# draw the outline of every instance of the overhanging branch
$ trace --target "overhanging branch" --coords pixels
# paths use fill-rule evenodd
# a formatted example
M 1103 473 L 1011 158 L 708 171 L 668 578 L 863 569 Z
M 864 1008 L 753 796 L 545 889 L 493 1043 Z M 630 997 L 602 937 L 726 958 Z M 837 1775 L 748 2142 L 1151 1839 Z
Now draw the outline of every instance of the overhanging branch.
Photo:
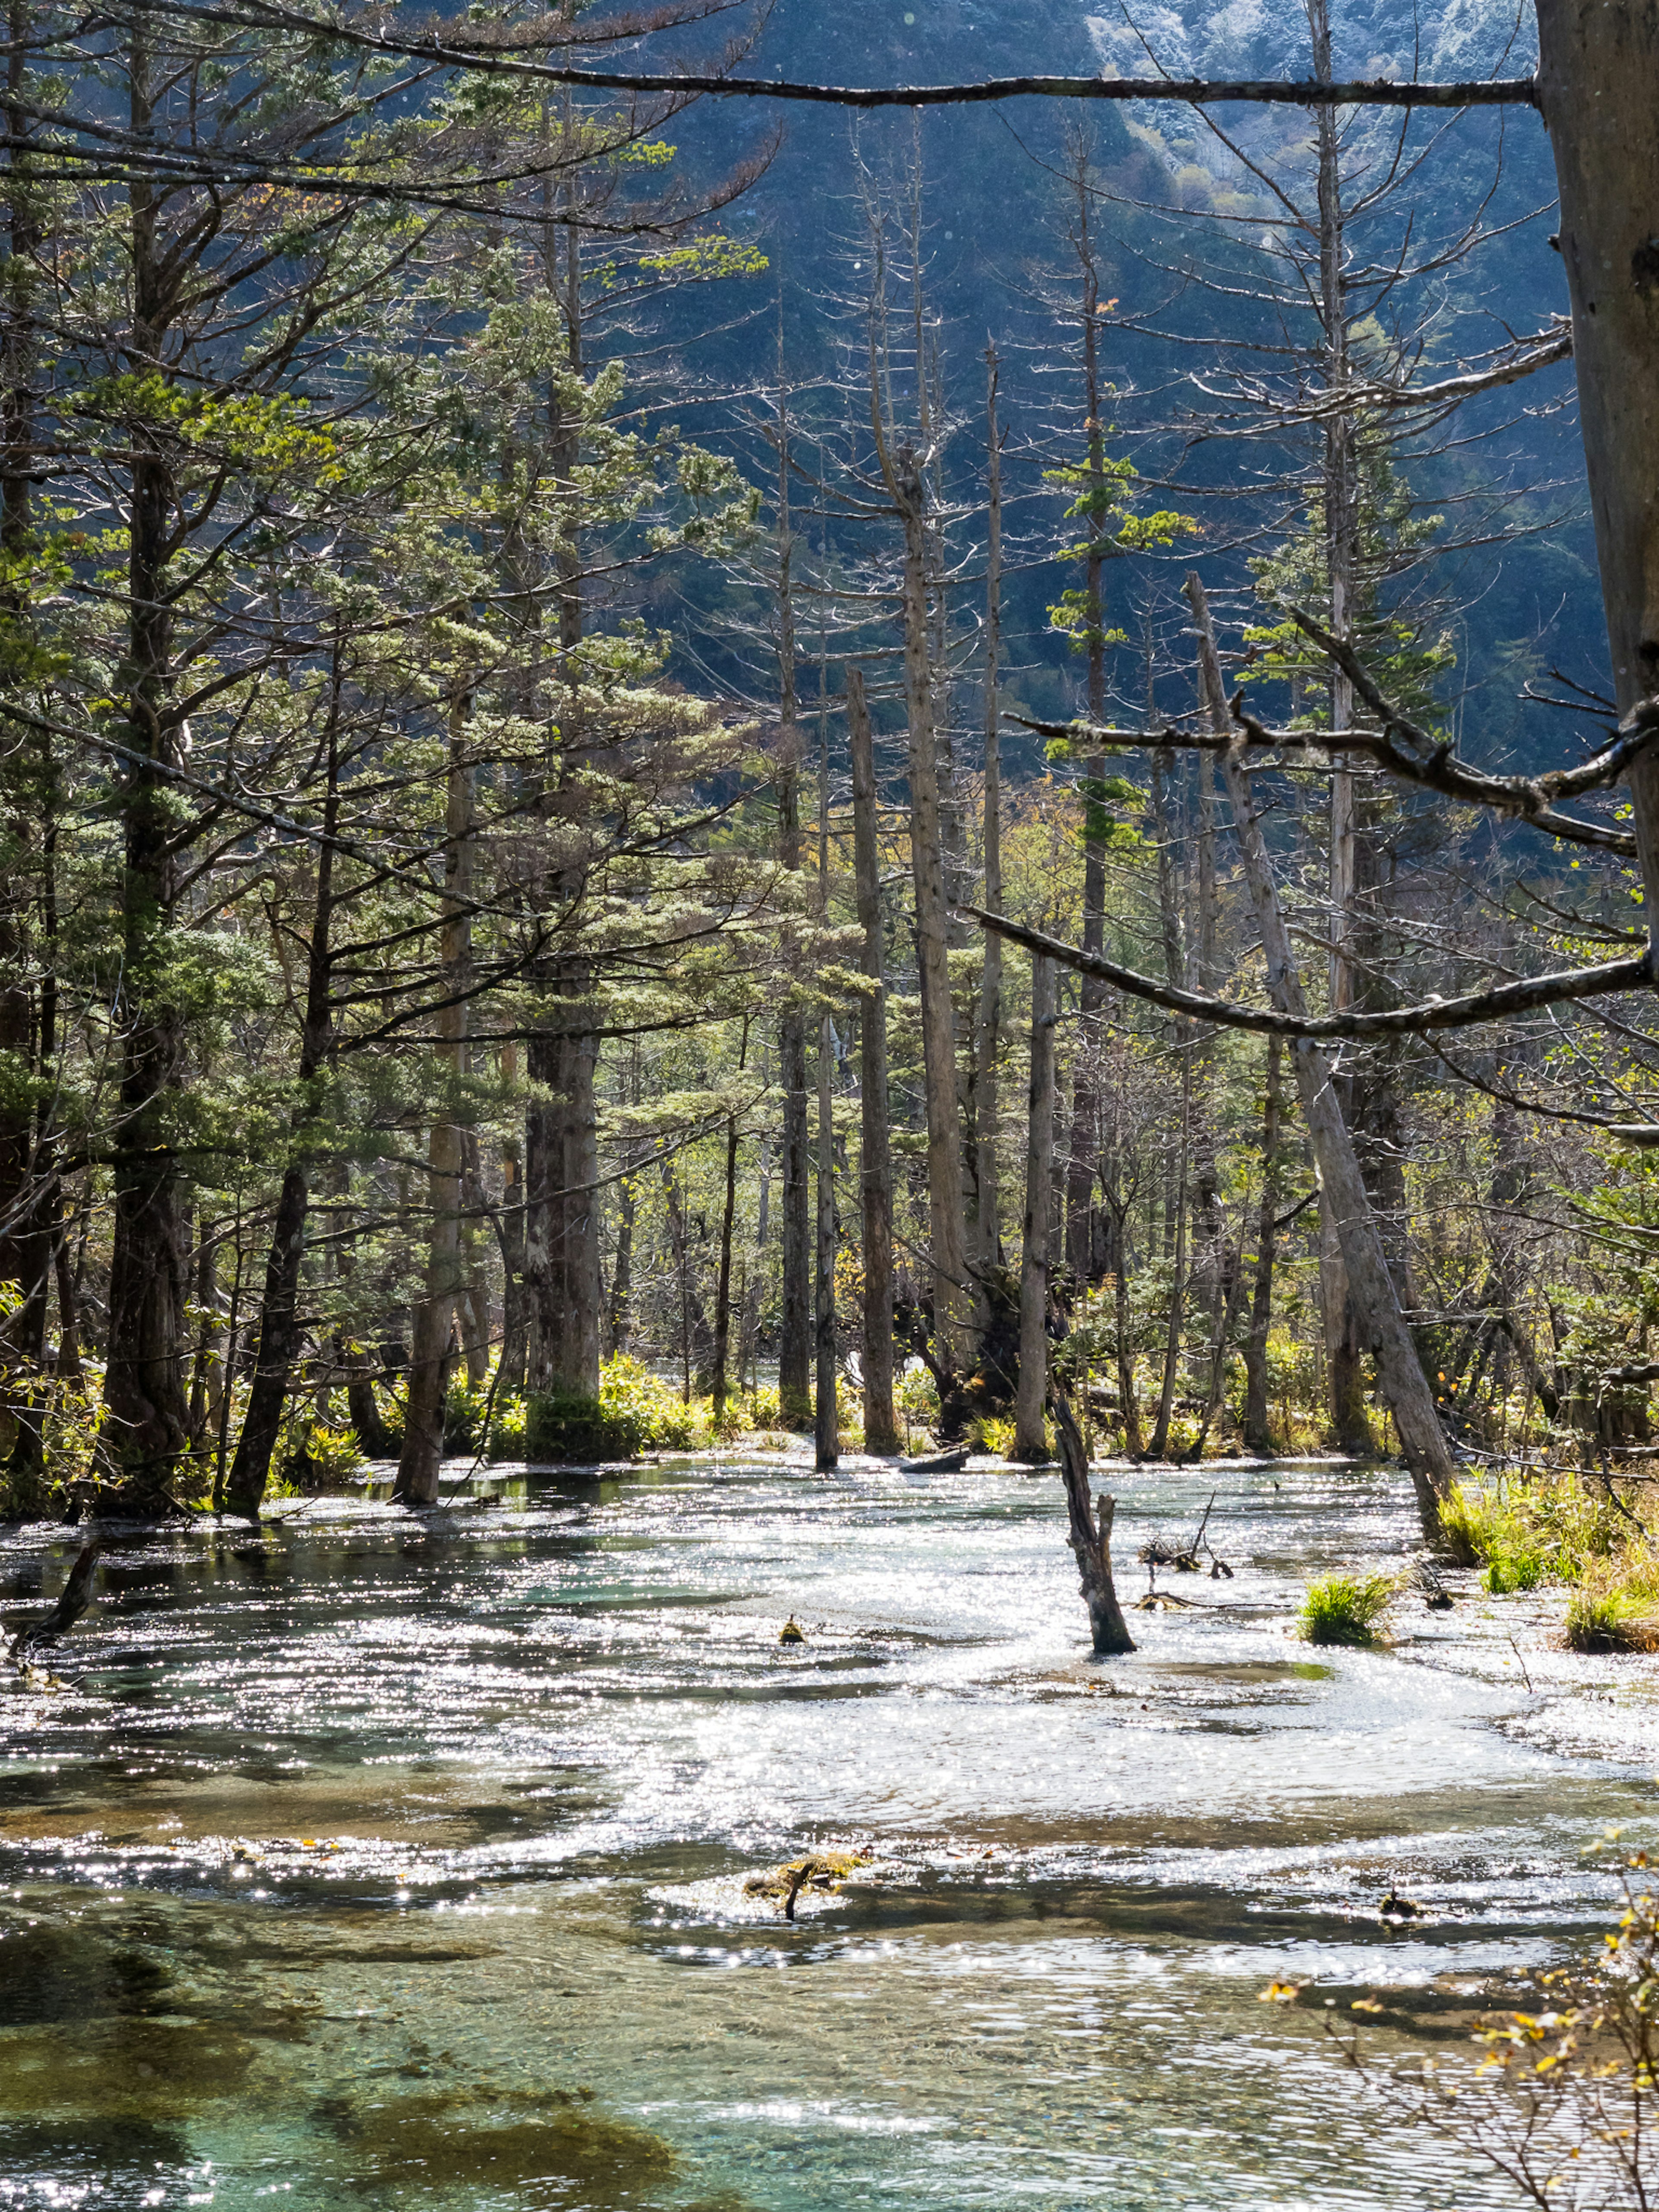
M 1515 1016 L 1554 1004 L 1648 988 L 1654 981 L 1654 968 L 1648 955 L 1521 980 L 1482 993 L 1374 1012 L 1358 1012 L 1320 1017 L 1298 1017 L 1222 1000 L 1170 985 L 971 905 L 963 904 L 957 911 L 1025 949 L 1175 1012 L 1210 1024 L 1296 1039 L 1338 1040 L 1462 1029 Z
M 750 99 L 862 108 L 939 106 L 996 102 L 1018 97 L 1110 101 L 1161 100 L 1201 106 L 1240 102 L 1312 107 L 1358 106 L 1447 108 L 1539 105 L 1536 82 L 1531 77 L 1456 82 L 1225 80 L 1031 75 L 947 85 L 852 87 L 737 76 L 721 71 L 644 71 L 562 66 L 522 58 L 541 42 L 526 38 L 519 48 L 498 34 L 469 40 L 450 21 L 422 35 L 400 39 L 257 0 L 240 6 L 191 5 L 188 0 L 138 0 L 147 14 L 246 28 L 298 32 L 338 46 L 597 91 Z
M 1035 734 L 1097 748 L 1105 745 L 1230 752 L 1233 750 L 1358 755 L 1368 757 L 1390 775 L 1469 805 L 1515 817 L 1565 842 L 1636 857 L 1634 835 L 1560 812 L 1554 802 L 1619 783 L 1659 733 L 1659 701 L 1644 701 L 1624 719 L 1617 741 L 1578 767 L 1536 777 L 1490 775 L 1458 762 L 1449 743 L 1436 743 L 1393 709 L 1364 671 L 1363 665 L 1346 646 L 1339 658 L 1362 696 L 1384 719 L 1383 729 L 1346 729 L 1339 738 L 1328 732 L 1273 730 L 1248 712 L 1241 690 L 1229 702 L 1238 735 L 1188 731 L 1171 724 L 1158 731 L 1121 729 L 1079 721 L 1060 725 L 1012 716 L 1009 718 Z M 1292 609 L 1295 617 L 1317 643 L 1328 642 L 1320 628 Z M 1425 749 L 1419 753 L 1396 741 L 1396 729 Z

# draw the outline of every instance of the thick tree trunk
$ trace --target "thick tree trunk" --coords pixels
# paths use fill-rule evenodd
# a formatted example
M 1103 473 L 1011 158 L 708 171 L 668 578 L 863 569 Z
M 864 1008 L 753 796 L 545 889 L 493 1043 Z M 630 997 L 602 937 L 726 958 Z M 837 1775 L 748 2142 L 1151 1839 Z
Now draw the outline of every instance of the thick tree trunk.
M 552 1011 L 538 1025 L 528 1048 L 528 1074 L 539 1096 L 526 1114 L 525 1285 L 527 1315 L 527 1385 L 533 1393 L 594 1399 L 599 1385 L 602 1293 L 595 1073 L 599 1040 L 586 1025 L 591 980 L 582 963 L 561 963 L 555 981 Z
M 1432 1541 L 1441 1539 L 1440 1504 L 1456 1484 L 1459 1468 L 1439 1419 L 1427 1380 L 1400 1310 L 1371 1206 L 1333 1085 L 1328 1061 L 1313 1040 L 1297 1037 L 1289 1046 L 1322 1187 L 1330 1203 L 1361 1328 L 1376 1361 L 1379 1388 L 1394 1419 L 1413 1484 L 1425 1533 Z M 1269 994 L 1281 1012 L 1305 1018 L 1305 1002 L 1247 779 L 1231 753 L 1224 758 L 1224 772 L 1253 905 L 1263 941 Z M 1225 708 L 1219 668 L 1201 583 L 1194 574 L 1186 586 L 1196 620 L 1212 714 Z
M 1252 1291 L 1251 1322 L 1243 1355 L 1246 1375 L 1246 1394 L 1243 1426 L 1243 1443 L 1249 1450 L 1266 1456 L 1273 1449 L 1269 1427 L 1267 1342 L 1271 1321 L 1279 1189 L 1279 1151 L 1282 1097 L 1282 1041 L 1276 1036 L 1268 1038 L 1261 1147 L 1262 1187 Z
M 404 1435 L 393 1495 L 407 1504 L 430 1504 L 439 1497 L 451 1340 L 457 1304 L 465 1287 L 460 1216 L 463 1204 L 464 1146 L 459 1097 L 439 1105 L 428 1139 L 428 1186 L 431 1228 L 424 1291 L 413 1308 Z M 457 1090 L 465 1065 L 467 1007 L 464 995 L 471 969 L 471 907 L 473 835 L 473 772 L 464 756 L 464 704 L 459 696 L 453 711 L 446 820 L 446 884 L 441 948 L 443 1005 L 437 1016 L 439 1066 Z
M 182 1011 L 169 1000 L 167 945 L 178 891 L 173 768 L 178 765 L 179 726 L 172 699 L 172 601 L 167 579 L 175 512 L 173 474 L 165 453 L 166 428 L 133 424 L 129 509 L 128 659 L 122 740 L 137 757 L 127 773 L 121 799 L 125 849 L 119 1115 L 113 1150 L 114 1218 L 106 1345 L 104 1450 L 111 1469 L 116 1509 L 147 1516 L 169 1510 L 169 1486 L 190 1445 L 185 1377 L 183 1207 L 168 1110 L 183 1079 L 186 1054 Z M 138 375 L 154 375 L 176 303 L 178 269 L 159 246 L 155 189 L 141 177 L 129 184 L 132 319 L 129 358 Z M 142 138 L 151 127 L 151 64 L 143 31 L 133 33 L 130 56 L 131 128 Z
M 860 971 L 870 985 L 860 1009 L 860 1194 L 864 1286 L 861 1342 L 865 1449 L 875 1455 L 896 1454 L 900 1446 L 894 1407 L 894 1265 L 884 947 L 873 744 L 862 674 L 849 669 L 847 682 L 853 788 L 856 903 L 861 934 Z
M 41 1370 L 59 1195 L 49 1103 L 31 1113 L 26 1106 L 0 1116 L 0 1283 L 15 1285 L 19 1302 L 0 1328 L 7 1406 L 15 1425 L 8 1465 L 11 1510 L 28 1512 L 46 1505 Z M 27 144 L 33 125 L 27 94 L 31 14 L 21 0 L 11 0 L 5 113 L 9 140 L 3 263 L 3 319 L 0 321 L 0 549 L 21 580 L 34 539 L 34 422 L 38 341 L 32 301 L 40 281 L 40 197 Z M 49 1098 L 56 1055 L 55 895 L 51 870 L 56 814 L 49 740 L 44 741 L 40 782 L 33 792 L 25 781 L 12 825 L 22 854 L 38 853 L 43 866 L 38 885 L 46 946 L 43 958 L 30 957 L 27 913 L 38 884 L 27 860 L 0 895 L 0 1044 L 17 1071 L 39 1074 Z M 20 626 L 20 646 L 32 621 L 24 587 L 9 579 L 0 587 L 0 604 Z M 29 978 L 37 967 L 44 970 L 38 1000 Z
M 1555 160 L 1560 204 L 1559 240 L 1571 306 L 1575 368 L 1616 701 L 1621 712 L 1659 693 L 1659 248 L 1654 245 L 1659 197 L 1659 18 L 1650 8 L 1604 4 L 1604 0 L 1537 0 L 1540 102 Z M 1650 747 L 1630 776 L 1650 943 L 1659 931 L 1659 750 Z
M 1054 963 L 1039 956 L 1032 959 L 1032 1010 L 1024 1210 L 1020 1285 L 1019 1360 L 1013 1456 L 1036 1465 L 1049 1459 L 1044 1419 L 1048 1391 L 1047 1327 L 1052 1235 L 1054 1128 L 1055 1102 L 1055 983 Z
M 1068 1511 L 1068 1543 L 1076 1559 L 1091 1625 L 1092 1653 L 1096 1658 L 1124 1655 L 1135 1650 L 1115 1593 L 1109 1552 L 1115 1499 L 1103 1492 L 1091 1500 L 1086 1454 L 1071 1406 L 1061 1392 L 1054 1393 L 1053 1409 L 1060 1455 Z

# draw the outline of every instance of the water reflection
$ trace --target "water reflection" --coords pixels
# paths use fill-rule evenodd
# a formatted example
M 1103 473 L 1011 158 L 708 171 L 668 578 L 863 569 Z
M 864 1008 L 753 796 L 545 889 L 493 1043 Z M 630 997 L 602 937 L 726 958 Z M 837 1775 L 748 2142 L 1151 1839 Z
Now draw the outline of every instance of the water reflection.
M 1608 1891 L 1581 1852 L 1607 1821 L 1649 1822 L 1652 1668 L 1534 1650 L 1550 1601 L 1462 1598 L 1450 1616 L 1401 1606 L 1394 1651 L 1314 1656 L 1286 1638 L 1300 1584 L 1336 1559 L 1384 1560 L 1411 1545 L 1410 1499 L 1386 1478 L 1315 1468 L 1231 1474 L 1209 1527 L 1236 1579 L 1182 1584 L 1188 1608 L 1133 1615 L 1140 1651 L 1105 1668 L 1090 1664 L 1054 1480 L 980 1468 L 921 1486 L 874 1466 L 820 1481 L 804 1468 L 726 1460 L 405 1513 L 312 1504 L 252 1536 L 203 1529 L 112 1539 L 101 1603 L 76 1636 L 71 1688 L 0 1692 L 0 2204 L 648 2206 L 819 2212 L 890 2201 L 994 2209 L 1502 2205 L 1502 2186 L 1378 2124 L 1322 2028 L 1365 1990 L 1385 2001 L 1369 2033 L 1384 2048 L 1461 2044 L 1475 2006 L 1594 1925 Z M 840 1890 L 802 1893 L 793 1924 L 744 1878 L 806 1846 L 840 1842 L 872 1854 Z M 1191 1527 L 1216 1476 L 1123 1480 L 1119 1548 L 1130 1559 L 1152 1516 Z M 75 1549 L 63 1532 L 20 1531 L 0 1542 L 7 1603 L 54 1591 Z M 1389 1884 L 1406 1885 L 1428 1917 L 1395 1929 L 1377 1911 Z M 1257 2002 L 1272 1978 L 1307 1984 L 1291 2008 Z

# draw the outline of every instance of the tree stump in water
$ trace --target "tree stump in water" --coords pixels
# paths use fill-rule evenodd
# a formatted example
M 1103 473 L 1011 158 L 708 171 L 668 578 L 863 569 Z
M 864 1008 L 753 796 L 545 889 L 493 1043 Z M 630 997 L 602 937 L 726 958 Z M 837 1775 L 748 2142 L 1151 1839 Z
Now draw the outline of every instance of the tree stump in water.
M 1078 1560 L 1080 1587 L 1089 1613 L 1095 1657 L 1125 1654 L 1135 1649 L 1115 1594 L 1110 1558 L 1110 1537 L 1115 1500 L 1103 1491 L 1097 1501 L 1091 1499 L 1086 1457 L 1074 1415 L 1065 1395 L 1056 1389 L 1051 1400 L 1068 1505 L 1069 1543 Z

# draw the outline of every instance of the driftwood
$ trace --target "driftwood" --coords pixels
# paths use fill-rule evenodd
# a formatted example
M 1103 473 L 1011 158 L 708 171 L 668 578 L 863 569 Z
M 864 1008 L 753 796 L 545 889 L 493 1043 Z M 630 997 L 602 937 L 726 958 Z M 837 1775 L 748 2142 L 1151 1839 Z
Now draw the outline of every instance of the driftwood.
M 902 1457 L 898 1463 L 901 1473 L 910 1474 L 962 1472 L 965 1468 L 969 1455 L 969 1447 L 964 1447 L 926 1456 L 912 1458 Z
M 53 1607 L 43 1617 L 21 1627 L 8 1646 L 8 1657 L 21 1665 L 27 1664 L 30 1653 L 55 1643 L 72 1628 L 91 1603 L 93 1580 L 100 1551 L 97 1540 L 88 1540 L 78 1555 L 64 1589 Z
M 1078 1560 L 1081 1591 L 1089 1612 L 1094 1656 L 1123 1655 L 1135 1649 L 1115 1590 L 1110 1556 L 1110 1538 L 1115 1500 L 1104 1492 L 1091 1501 L 1087 1461 L 1075 1417 L 1065 1395 L 1056 1388 L 1050 1399 L 1059 1443 L 1068 1508 L 1069 1543 Z
M 1233 1579 L 1233 1571 L 1206 1540 L 1207 1525 L 1218 1493 L 1212 1492 L 1198 1528 L 1190 1540 L 1183 1543 L 1154 1536 L 1140 1547 L 1137 1559 L 1149 1566 L 1149 1590 L 1155 1590 L 1157 1569 L 1161 1565 L 1183 1573 L 1201 1571 L 1200 1552 L 1207 1552 L 1211 1559 L 1210 1579 Z

